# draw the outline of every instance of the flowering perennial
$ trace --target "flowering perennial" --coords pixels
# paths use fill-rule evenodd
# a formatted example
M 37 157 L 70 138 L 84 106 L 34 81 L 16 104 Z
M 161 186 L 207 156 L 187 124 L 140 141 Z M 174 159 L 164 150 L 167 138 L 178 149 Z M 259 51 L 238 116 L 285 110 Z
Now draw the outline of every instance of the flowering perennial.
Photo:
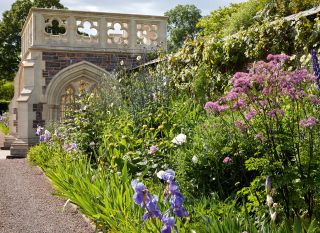
M 227 156 L 227 157 L 224 158 L 223 162 L 224 164 L 228 164 L 232 163 L 232 159 L 231 158 Z
M 156 145 L 152 145 L 149 149 L 148 154 L 152 155 L 153 154 L 157 153 L 159 151 L 159 147 Z
M 172 141 L 172 143 L 176 144 L 177 145 L 181 145 L 186 142 L 186 135 L 184 134 L 180 134 L 176 136 Z
M 299 124 L 300 124 L 301 127 L 306 128 L 312 128 L 316 123 L 317 125 L 318 119 L 312 116 L 310 117 L 309 117 L 305 119 L 300 120 Z
M 162 216 L 160 211 L 157 206 L 158 198 L 155 194 L 153 197 L 151 195 L 144 184 L 135 180 L 131 181 L 131 185 L 135 192 L 133 198 L 135 203 L 139 205 L 144 209 L 146 209 L 146 211 L 142 218 L 144 222 L 145 221 L 149 218 L 157 218 L 161 220 Z
M 320 69 L 317 55 L 315 50 L 313 49 L 311 52 L 312 56 L 313 70 L 314 70 L 315 80 L 319 94 L 320 96 Z
M 174 217 L 170 216 L 170 213 L 172 213 L 178 217 L 188 217 L 189 215 L 182 203 L 184 198 L 180 192 L 178 184 L 174 181 L 175 175 L 173 170 L 170 169 L 165 171 L 160 171 L 156 174 L 160 179 L 164 180 L 167 184 L 164 201 L 165 203 L 169 199 L 170 206 L 168 210 L 162 215 L 160 211 L 157 206 L 158 198 L 156 195 L 152 196 L 149 192 L 144 184 L 135 180 L 131 181 L 131 185 L 135 192 L 133 198 L 135 203 L 145 209 L 146 211 L 142 218 L 143 221 L 145 221 L 149 218 L 157 218 L 162 221 L 164 225 L 161 230 L 161 233 L 170 233 L 173 228 L 177 233 L 178 231 Z

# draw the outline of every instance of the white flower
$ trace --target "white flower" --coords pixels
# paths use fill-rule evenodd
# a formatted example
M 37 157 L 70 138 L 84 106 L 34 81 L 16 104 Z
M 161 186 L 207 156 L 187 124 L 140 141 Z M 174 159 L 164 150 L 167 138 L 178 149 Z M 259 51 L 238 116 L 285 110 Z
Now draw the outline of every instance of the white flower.
M 180 134 L 176 136 L 172 141 L 172 143 L 179 145 L 181 145 L 186 142 L 186 135 L 184 134 Z
M 124 61 L 122 59 L 120 62 L 121 67 L 122 66 L 124 65 Z
M 198 157 L 194 155 L 192 158 L 192 162 L 195 163 L 199 162 L 198 161 Z
M 267 195 L 267 200 L 266 201 L 268 206 L 271 207 L 273 204 L 273 198 L 269 195 Z
M 163 170 L 159 170 L 161 171 L 157 172 L 157 177 L 160 179 L 162 179 L 162 176 L 164 172 Z

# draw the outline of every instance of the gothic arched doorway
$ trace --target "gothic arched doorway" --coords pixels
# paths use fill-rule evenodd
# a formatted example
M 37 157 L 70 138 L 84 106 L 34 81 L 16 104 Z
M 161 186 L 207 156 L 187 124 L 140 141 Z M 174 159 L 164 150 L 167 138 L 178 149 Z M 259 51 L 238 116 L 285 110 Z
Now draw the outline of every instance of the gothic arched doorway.
M 109 79 L 107 78 L 111 76 L 108 72 L 97 66 L 91 63 L 84 61 L 77 63 L 72 65 L 62 70 L 53 78 L 48 87 L 45 96 L 47 101 L 46 110 L 47 114 L 45 115 L 46 121 L 54 121 L 64 119 L 68 113 L 73 111 L 77 109 L 76 101 L 81 91 L 85 90 L 86 92 L 90 92 L 98 86 L 104 79 Z

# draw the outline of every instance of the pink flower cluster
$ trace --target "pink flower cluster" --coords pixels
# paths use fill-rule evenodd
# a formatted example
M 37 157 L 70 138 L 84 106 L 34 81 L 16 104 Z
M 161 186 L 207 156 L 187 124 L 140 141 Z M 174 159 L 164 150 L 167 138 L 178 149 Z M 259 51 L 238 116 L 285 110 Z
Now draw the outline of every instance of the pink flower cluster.
M 219 103 L 217 102 L 210 102 L 212 101 L 206 103 L 204 108 L 208 111 L 212 113 L 218 113 L 226 111 L 228 107 L 227 106 L 219 105 Z
M 267 56 L 267 60 L 272 61 L 280 62 L 281 61 L 285 61 L 289 59 L 291 57 L 285 54 L 280 54 L 272 55 L 274 54 L 270 54 Z
M 319 98 L 315 95 L 312 94 L 308 96 L 310 101 L 315 105 L 320 105 L 320 98 Z
M 245 123 L 240 121 L 235 121 L 235 123 L 234 123 L 236 127 L 237 128 L 243 133 L 245 133 L 247 129 Z
M 245 118 L 246 120 L 250 120 L 251 119 L 257 115 L 257 111 L 254 109 L 250 110 L 246 115 Z
M 317 125 L 318 119 L 315 117 L 312 116 L 301 120 L 300 121 L 299 123 L 301 127 L 306 128 L 312 128 L 316 123 Z
M 274 118 L 276 117 L 283 116 L 284 116 L 285 112 L 284 110 L 280 109 L 272 109 L 271 111 L 267 112 L 267 116 Z

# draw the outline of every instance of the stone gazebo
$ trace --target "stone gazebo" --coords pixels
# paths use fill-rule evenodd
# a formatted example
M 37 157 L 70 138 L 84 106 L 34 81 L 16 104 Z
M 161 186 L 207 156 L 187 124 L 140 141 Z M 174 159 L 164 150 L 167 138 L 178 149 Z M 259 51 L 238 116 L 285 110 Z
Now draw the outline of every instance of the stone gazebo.
M 80 86 L 85 84 L 88 89 L 93 88 L 102 79 L 108 79 L 110 73 L 119 65 L 120 61 L 127 67 L 135 67 L 137 62 L 137 56 L 143 56 L 148 52 L 161 48 L 166 49 L 167 18 L 162 16 L 155 16 L 77 11 L 48 9 L 34 9 L 30 11 L 22 31 L 22 46 L 20 66 L 15 78 L 15 93 L 9 107 L 10 119 L 10 136 L 6 137 L 6 147 L 10 146 L 11 156 L 25 156 L 29 146 L 37 143 L 39 138 L 35 136 L 35 128 L 39 125 L 44 126 L 47 122 L 59 120 L 62 116 L 65 102 L 70 94 L 74 95 L 78 93 Z

